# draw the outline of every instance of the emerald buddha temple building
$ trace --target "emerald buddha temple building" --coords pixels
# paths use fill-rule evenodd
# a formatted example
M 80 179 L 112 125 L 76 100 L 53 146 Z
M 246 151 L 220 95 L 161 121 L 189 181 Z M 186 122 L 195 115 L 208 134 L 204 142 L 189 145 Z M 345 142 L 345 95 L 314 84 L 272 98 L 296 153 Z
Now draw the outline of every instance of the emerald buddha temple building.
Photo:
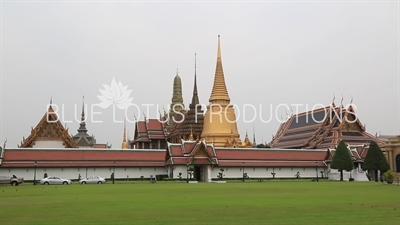
M 372 141 L 377 142 L 380 146 L 384 146 L 384 142 L 380 140 L 375 136 L 370 134 L 366 131 L 365 125 L 362 124 L 355 111 L 352 102 L 346 107 L 341 103 L 338 107 L 333 101 L 331 104 L 325 107 L 293 115 L 286 121 L 281 124 L 272 140 L 270 141 L 269 146 L 274 148 L 297 149 L 322 149 L 335 148 L 340 141 L 343 140 L 350 145 L 368 145 Z

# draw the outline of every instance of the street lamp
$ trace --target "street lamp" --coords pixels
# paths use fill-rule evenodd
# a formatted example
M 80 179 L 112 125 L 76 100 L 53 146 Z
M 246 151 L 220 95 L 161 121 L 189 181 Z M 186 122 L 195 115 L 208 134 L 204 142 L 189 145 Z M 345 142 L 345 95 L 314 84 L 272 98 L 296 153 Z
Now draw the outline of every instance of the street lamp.
M 318 178 L 318 162 L 315 162 L 316 174 L 316 181 L 318 182 L 319 181 Z
M 115 181 L 115 162 L 114 160 L 113 167 L 113 177 L 112 178 L 113 180 L 112 181 L 114 185 Z
M 189 174 L 189 163 L 187 163 L 187 183 L 189 183 L 189 176 L 188 178 Z
M 244 182 L 245 179 L 244 174 L 244 161 L 242 164 L 242 181 Z
M 34 166 L 34 185 L 36 185 L 36 173 L 37 161 L 35 161 Z

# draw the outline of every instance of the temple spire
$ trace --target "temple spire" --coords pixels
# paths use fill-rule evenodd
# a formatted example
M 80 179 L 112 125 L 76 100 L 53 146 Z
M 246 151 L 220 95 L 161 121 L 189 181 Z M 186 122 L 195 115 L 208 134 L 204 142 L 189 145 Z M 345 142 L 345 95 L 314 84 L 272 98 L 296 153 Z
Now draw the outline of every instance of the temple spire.
M 195 54 L 195 62 L 194 79 L 194 83 L 193 94 L 191 103 L 194 107 L 195 106 L 199 104 L 198 92 L 197 87 L 197 82 L 196 65 L 196 52 Z
M 191 129 L 190 136 L 189 137 L 189 141 L 194 141 L 193 130 L 192 131 L 192 126 L 190 127 Z
M 81 117 L 81 121 L 79 129 L 76 131 L 81 132 L 87 132 L 87 130 L 85 120 L 85 114 L 84 107 L 85 109 L 84 105 L 85 107 L 84 102 L 84 97 L 83 95 L 82 110 Z
M 184 108 L 182 93 L 182 85 L 180 76 L 178 74 L 178 70 L 177 68 L 177 73 L 174 79 L 173 86 L 173 95 L 171 100 L 170 111 L 170 115 L 175 115 L 177 111 L 178 112 L 182 111 Z
M 214 82 L 211 95 L 209 99 L 210 103 L 219 102 L 223 101 L 223 103 L 228 104 L 230 103 L 230 99 L 228 93 L 225 82 L 223 69 L 221 55 L 220 39 L 220 35 L 218 35 L 218 42 L 217 61 Z
M 255 149 L 257 145 L 256 142 L 256 138 L 254 124 L 253 127 L 253 146 Z
M 49 109 L 52 109 L 52 95 L 50 99 Z
M 124 118 L 123 138 L 122 147 L 120 148 L 124 149 L 128 149 L 128 145 L 126 135 L 126 118 Z

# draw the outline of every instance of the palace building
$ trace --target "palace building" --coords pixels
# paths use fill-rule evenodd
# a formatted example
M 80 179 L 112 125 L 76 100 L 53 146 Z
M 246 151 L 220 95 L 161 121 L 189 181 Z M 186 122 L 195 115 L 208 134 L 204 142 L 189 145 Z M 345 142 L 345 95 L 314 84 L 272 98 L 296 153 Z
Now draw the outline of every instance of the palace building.
M 109 145 L 97 146 L 94 136 L 87 134 L 84 109 L 82 109 L 81 121 L 77 135 L 68 135 L 68 129 L 61 124 L 51 105 L 36 127 L 31 129 L 31 134 L 16 148 L 10 148 L 4 145 L 0 150 L 0 173 L 13 174 L 31 181 L 46 174 L 73 179 L 95 175 L 110 178 L 112 173 L 116 179 L 138 178 L 162 175 L 177 179 L 184 179 L 192 175 L 197 181 L 210 182 L 223 173 L 224 178 L 293 178 L 298 177 L 309 178 L 322 177 L 337 180 L 339 172 L 329 167 L 335 153 L 335 149 L 340 140 L 345 140 L 350 154 L 354 162 L 354 170 L 344 173 L 345 178 L 353 178 L 358 181 L 367 181 L 367 177 L 361 166 L 368 151 L 369 142 L 373 140 L 384 149 L 392 170 L 400 174 L 400 136 L 390 137 L 383 141 L 366 132 L 366 127 L 359 120 L 352 105 L 344 108 L 342 103 L 337 107 L 333 101 L 329 106 L 314 110 L 293 115 L 280 125 L 275 135 L 269 144 L 271 148 L 256 148 L 255 136 L 252 143 L 246 131 L 243 142 L 240 138 L 236 122 L 236 117 L 226 85 L 222 64 L 220 36 L 218 36 L 217 59 L 213 86 L 206 112 L 202 111 L 198 95 L 196 64 L 195 59 L 193 95 L 188 109 L 184 109 L 181 79 L 177 73 L 174 79 L 172 103 L 168 114 L 160 115 L 160 119 L 149 119 L 145 117 L 143 121 L 136 121 L 133 140 L 131 142 L 126 134 L 126 122 L 124 124 L 121 148 L 111 149 Z M 226 111 L 226 117 L 212 112 Z M 178 122 L 164 122 L 171 116 Z M 106 149 L 97 149 L 102 146 Z

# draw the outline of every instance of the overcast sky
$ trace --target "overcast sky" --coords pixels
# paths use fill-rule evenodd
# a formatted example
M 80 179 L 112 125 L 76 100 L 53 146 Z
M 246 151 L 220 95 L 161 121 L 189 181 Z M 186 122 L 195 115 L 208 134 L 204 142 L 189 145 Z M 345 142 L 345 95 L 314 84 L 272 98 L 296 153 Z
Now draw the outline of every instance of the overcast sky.
M 89 107 L 87 113 L 91 115 L 90 105 L 101 103 L 98 97 L 105 85 L 111 85 L 113 78 L 131 91 L 132 103 L 137 105 L 152 104 L 168 107 L 172 97 L 172 83 L 178 67 L 182 81 L 184 103 L 188 106 L 192 95 L 194 68 L 194 53 L 197 52 L 197 71 L 200 102 L 206 105 L 210 96 L 215 72 L 217 48 L 217 36 L 221 34 L 222 61 L 228 90 L 232 103 L 237 105 L 240 112 L 238 127 L 242 139 L 247 129 L 251 136 L 254 124 L 257 142 L 269 142 L 279 127 L 281 115 L 286 118 L 286 109 L 277 105 L 303 104 L 297 109 L 301 112 L 318 104 L 329 105 L 335 93 L 338 105 L 343 94 L 343 104 L 349 104 L 353 96 L 357 114 L 369 133 L 400 134 L 399 89 L 399 7 L 398 2 L 255 2 L 251 3 L 219 2 L 96 2 L 2 1 L 1 7 L 1 60 L 1 144 L 8 138 L 7 147 L 16 147 L 22 139 L 30 134 L 31 126 L 35 127 L 44 114 L 51 97 L 59 109 L 61 119 L 67 123 L 70 133 L 76 134 L 79 124 L 73 116 L 80 113 L 83 94 Z M 113 107 L 103 109 L 98 107 L 93 109 L 97 114 L 87 120 L 88 133 L 95 135 L 98 143 L 111 143 L 116 149 L 121 146 L 123 127 L 122 123 L 113 121 Z M 253 104 L 258 110 L 255 122 L 243 122 L 243 104 Z M 115 107 L 116 121 L 122 121 L 123 110 Z M 156 107 L 151 107 L 148 117 L 155 118 L 158 114 Z M 128 123 L 129 136 L 133 137 L 134 123 Z M 246 108 L 247 120 L 251 120 L 255 113 Z M 273 117 L 267 124 L 260 121 L 260 108 L 263 120 Z M 129 112 L 129 120 L 133 120 L 133 112 Z

